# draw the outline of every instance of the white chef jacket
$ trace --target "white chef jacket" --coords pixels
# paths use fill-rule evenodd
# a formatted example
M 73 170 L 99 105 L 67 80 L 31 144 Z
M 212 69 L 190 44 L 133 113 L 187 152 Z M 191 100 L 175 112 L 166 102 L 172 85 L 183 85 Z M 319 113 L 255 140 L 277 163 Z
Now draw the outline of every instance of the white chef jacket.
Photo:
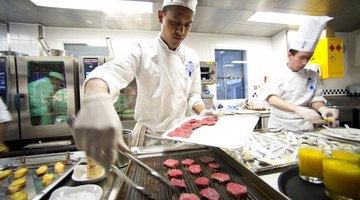
M 295 72 L 291 71 L 288 67 L 285 67 L 279 71 L 281 72 L 274 74 L 271 78 L 270 76 L 266 84 L 262 95 L 263 99 L 267 99 L 271 95 L 275 95 L 279 97 L 286 102 L 300 106 L 309 107 L 313 102 L 320 101 L 326 103 L 326 100 L 323 96 L 323 89 L 320 82 L 319 75 L 315 71 L 308 69 L 304 69 L 299 72 Z M 313 128 L 313 125 L 309 122 L 305 120 L 299 115 L 297 113 L 280 110 L 280 109 L 273 107 L 271 110 L 268 126 L 270 128 L 276 127 L 280 127 L 285 125 L 287 130 L 308 130 Z
M 0 99 L 0 123 L 2 123 L 7 122 L 12 120 L 10 113 L 7 108 L 7 107 L 3 101 L 1 97 Z
M 125 88 L 135 77 L 137 85 L 137 95 L 134 118 L 140 124 L 147 127 L 152 132 L 163 132 L 175 125 L 185 118 L 187 112 L 197 105 L 204 104 L 201 98 L 201 83 L 199 61 L 198 55 L 195 51 L 184 45 L 180 45 L 175 51 L 169 49 L 166 44 L 162 41 L 159 34 L 157 38 L 153 40 L 135 43 L 131 47 L 127 47 L 126 52 L 113 60 L 102 65 L 94 69 L 87 77 L 87 81 L 92 78 L 99 78 L 105 81 L 109 88 L 111 96 L 113 96 L 115 102 L 119 94 L 121 89 Z

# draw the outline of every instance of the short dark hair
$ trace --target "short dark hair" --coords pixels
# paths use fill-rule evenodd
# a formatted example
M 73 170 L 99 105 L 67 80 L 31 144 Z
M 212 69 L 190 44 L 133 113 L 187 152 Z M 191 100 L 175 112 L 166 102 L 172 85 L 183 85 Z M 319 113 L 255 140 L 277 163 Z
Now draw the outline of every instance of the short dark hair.
M 289 49 L 289 52 L 294 56 L 300 51 L 293 49 Z
M 166 6 L 162 8 L 162 12 L 164 13 L 165 16 L 167 14 L 167 10 L 168 11 L 170 6 Z

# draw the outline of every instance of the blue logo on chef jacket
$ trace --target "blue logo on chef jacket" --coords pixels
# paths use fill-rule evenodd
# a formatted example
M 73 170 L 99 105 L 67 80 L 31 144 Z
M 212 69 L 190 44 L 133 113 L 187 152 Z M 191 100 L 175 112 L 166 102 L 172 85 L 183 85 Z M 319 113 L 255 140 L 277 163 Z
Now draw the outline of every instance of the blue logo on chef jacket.
M 187 61 L 185 64 L 186 70 L 185 68 L 187 75 L 188 73 L 188 75 L 190 78 L 195 70 L 195 64 L 191 61 Z
M 306 41 L 303 41 L 301 45 L 301 49 L 304 49 L 305 48 L 307 44 Z
M 313 79 L 309 78 L 307 80 L 307 85 L 308 91 L 314 91 L 315 89 L 315 81 Z

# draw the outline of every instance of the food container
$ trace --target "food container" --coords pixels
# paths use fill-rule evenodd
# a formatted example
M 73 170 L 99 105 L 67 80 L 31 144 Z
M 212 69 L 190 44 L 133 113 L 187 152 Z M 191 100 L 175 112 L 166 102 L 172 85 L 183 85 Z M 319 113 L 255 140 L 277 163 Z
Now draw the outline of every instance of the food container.
M 25 180 L 25 184 L 20 190 L 24 191 L 27 195 L 28 199 L 32 199 L 36 200 L 41 199 L 55 187 L 63 180 L 72 172 L 74 167 L 82 161 L 79 159 L 72 159 L 70 153 L 66 152 L 67 153 L 57 153 L 40 155 L 28 156 L 24 156 L 13 160 L 6 165 L 0 166 L 0 170 L 5 170 L 10 169 L 12 172 L 12 174 L 0 180 L 1 189 L 0 192 L 0 199 L 9 199 L 12 192 L 12 190 L 9 194 L 9 185 L 15 181 L 13 175 L 16 170 L 22 168 L 27 168 L 27 173 L 21 178 Z M 55 164 L 61 161 L 64 165 L 64 170 L 58 173 L 55 169 Z M 51 180 L 45 182 L 44 177 L 47 175 L 52 174 L 52 176 L 46 176 L 51 178 Z M 39 168 L 45 169 L 45 174 L 40 174 Z
M 43 37 L 39 37 L 38 40 L 41 45 L 48 56 L 72 56 L 72 53 L 68 51 L 59 49 L 50 49 L 50 48 L 45 40 L 45 38 Z
M 117 153 L 118 158 L 117 159 L 116 163 L 118 167 L 123 167 L 127 166 L 129 162 L 129 158 L 128 158 L 122 154 L 121 153 Z M 126 144 L 130 147 L 131 146 L 132 136 L 132 131 L 128 129 L 123 129 L 123 137 L 125 144 Z

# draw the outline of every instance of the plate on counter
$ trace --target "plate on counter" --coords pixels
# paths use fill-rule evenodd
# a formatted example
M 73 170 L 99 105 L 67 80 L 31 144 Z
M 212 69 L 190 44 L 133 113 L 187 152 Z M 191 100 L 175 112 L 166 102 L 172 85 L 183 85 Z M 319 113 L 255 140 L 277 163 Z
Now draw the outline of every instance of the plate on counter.
M 281 173 L 278 179 L 278 183 L 279 189 L 282 193 L 289 197 L 292 200 L 331 200 L 327 195 L 326 197 L 324 184 L 314 184 L 306 181 L 300 178 L 299 173 L 298 166 L 294 166 L 286 170 Z
M 227 115 L 219 117 L 214 125 L 203 125 L 193 131 L 188 138 L 180 137 L 172 137 L 167 134 L 171 133 L 185 123 L 191 120 L 201 120 L 210 116 L 203 116 L 195 115 L 187 118 L 180 123 L 171 128 L 161 135 L 162 137 L 170 140 L 176 140 L 180 141 L 193 143 L 210 146 L 220 147 L 234 149 L 243 146 L 246 141 L 250 135 L 253 131 L 259 119 L 259 117 L 255 115 L 248 115 L 244 116 L 238 115 Z
M 324 129 L 319 132 L 323 133 L 325 135 L 336 138 L 349 140 L 356 141 L 360 142 L 360 129 L 352 128 L 349 129 L 351 133 L 355 133 L 354 134 L 350 134 L 348 133 L 346 128 L 332 128 L 328 129 Z
M 102 169 L 101 173 L 98 177 L 94 178 L 91 179 L 87 178 L 87 165 L 77 165 L 74 169 L 72 176 L 72 178 L 75 182 L 88 183 L 95 183 L 104 179 L 105 177 L 106 179 L 105 171 L 106 170 Z
M 88 185 L 83 185 L 75 187 L 69 187 L 67 186 L 61 187 L 57 189 L 51 194 L 50 199 L 51 200 L 60 200 L 77 199 L 100 200 L 102 196 L 103 191 L 101 187 L 97 185 L 93 184 L 86 184 Z

